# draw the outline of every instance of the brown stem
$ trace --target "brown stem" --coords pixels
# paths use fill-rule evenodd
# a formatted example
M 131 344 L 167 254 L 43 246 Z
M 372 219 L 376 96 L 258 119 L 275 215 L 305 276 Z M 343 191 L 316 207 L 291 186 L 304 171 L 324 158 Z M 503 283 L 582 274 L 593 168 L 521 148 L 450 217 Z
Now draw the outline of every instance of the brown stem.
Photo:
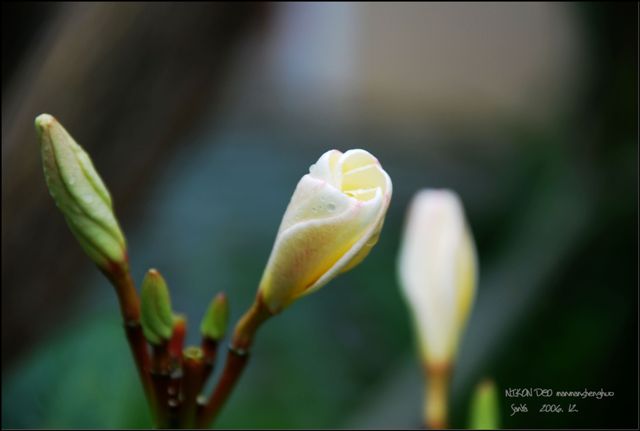
M 179 315 L 175 318 L 172 335 L 168 346 L 171 357 L 179 363 L 182 361 L 182 353 L 184 346 L 184 342 L 186 334 L 186 320 L 184 316 Z
M 168 344 L 166 341 L 158 345 L 153 345 L 153 366 L 152 368 L 155 373 L 168 374 L 170 373 L 172 367 L 170 354 L 169 353 Z
M 197 400 L 204 383 L 205 364 L 203 361 L 203 351 L 199 348 L 193 347 L 186 350 L 183 356 L 183 370 L 184 374 L 183 381 L 183 400 L 180 417 L 181 415 L 180 425 L 184 428 L 193 428 L 195 424 L 197 408 Z
M 204 355 L 203 362 L 203 387 L 206 383 L 206 382 L 214 369 L 217 356 L 218 341 L 208 337 L 203 336 L 201 342 L 201 347 Z
M 138 295 L 128 267 L 128 258 L 124 264 L 119 264 L 113 263 L 107 268 L 100 268 L 103 273 L 110 281 L 115 288 L 124 322 L 126 337 L 133 356 L 134 360 L 147 402 L 155 416 L 155 407 L 156 403 L 153 391 L 153 386 L 149 372 L 150 362 L 150 357 L 140 323 L 140 303 Z
M 205 428 L 211 424 L 216 417 L 228 398 L 246 365 L 248 358 L 249 350 L 256 332 L 262 323 L 272 315 L 262 301 L 260 296 L 258 295 L 252 306 L 237 323 L 228 353 L 226 362 L 220 379 L 212 395 L 200 411 L 200 415 L 197 421 L 198 428 Z
M 169 428 L 178 428 L 179 426 L 181 403 L 181 394 L 183 379 L 183 372 L 181 367 L 179 368 L 174 368 L 170 375 L 168 390 L 169 423 Z M 174 362 L 174 366 L 176 366 L 177 362 Z
M 201 416 L 197 424 L 199 428 L 205 428 L 210 425 L 217 416 L 234 388 L 237 381 L 240 377 L 246 365 L 249 355 L 247 351 L 234 350 L 231 346 L 229 348 L 223 373 L 218 383 L 212 396 L 202 410 Z
M 184 344 L 184 340 L 186 335 L 186 318 L 179 314 L 175 319 L 171 338 L 168 343 L 168 350 L 171 362 L 171 373 L 168 388 L 169 426 L 174 429 L 179 426 L 181 403 L 181 394 L 183 378 L 182 364 L 183 358 L 182 352 Z
M 265 320 L 272 316 L 272 314 L 265 305 L 260 295 L 258 295 L 251 307 L 242 317 L 238 322 L 235 328 L 231 345 L 234 350 L 243 351 L 248 351 L 253 341 L 253 338 L 257 330 Z
M 159 427 L 164 428 L 169 426 L 170 411 L 169 400 L 169 388 L 171 377 L 172 365 L 168 347 L 168 343 L 165 341 L 158 345 L 153 345 L 153 361 L 151 374 L 156 403 L 157 422 Z
M 137 322 L 140 317 L 140 301 L 133 281 L 129 270 L 128 261 L 127 257 L 124 263 L 111 262 L 107 268 L 99 268 L 110 281 L 114 287 L 115 287 L 122 315 L 125 322 Z
M 154 415 L 155 415 L 155 406 L 156 402 L 152 387 L 153 387 L 149 371 L 150 361 L 146 343 L 140 323 L 137 320 L 125 323 L 126 335 L 130 349 L 133 355 L 136 366 L 143 388 L 147 402 Z
M 430 429 L 446 429 L 448 426 L 448 401 L 451 378 L 451 368 L 450 364 L 438 364 L 436 365 L 429 365 L 425 366 L 427 377 L 426 396 L 424 410 L 424 418 L 426 427 Z

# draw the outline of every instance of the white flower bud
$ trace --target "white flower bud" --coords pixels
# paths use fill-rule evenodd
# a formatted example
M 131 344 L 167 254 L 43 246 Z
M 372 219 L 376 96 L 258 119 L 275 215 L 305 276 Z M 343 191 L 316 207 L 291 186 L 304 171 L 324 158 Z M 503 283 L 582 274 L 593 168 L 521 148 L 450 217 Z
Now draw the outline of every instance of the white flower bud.
M 275 314 L 298 298 L 317 290 L 339 274 L 352 268 L 363 260 L 377 241 L 391 197 L 392 187 L 390 178 L 382 168 L 376 158 L 366 151 L 355 148 L 344 153 L 336 150 L 327 151 L 299 182 L 284 215 L 268 262 L 260 284 L 260 295 L 270 311 Z
M 476 285 L 477 260 L 474 243 L 464 216 L 464 211 L 459 198 L 454 192 L 446 190 L 424 190 L 417 193 L 410 206 L 398 261 L 399 277 L 404 294 L 412 310 L 422 356 L 429 366 L 443 366 L 452 362 L 455 357 L 459 342 L 474 300 Z

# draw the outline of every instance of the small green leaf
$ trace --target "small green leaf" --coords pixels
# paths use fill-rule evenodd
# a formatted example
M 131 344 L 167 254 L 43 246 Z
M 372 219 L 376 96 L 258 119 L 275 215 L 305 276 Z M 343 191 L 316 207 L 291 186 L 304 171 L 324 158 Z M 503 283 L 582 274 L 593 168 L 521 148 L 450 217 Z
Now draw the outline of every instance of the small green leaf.
M 200 329 L 203 336 L 210 338 L 214 340 L 218 340 L 224 337 L 227 328 L 229 315 L 228 302 L 225 294 L 221 292 L 213 299 L 201 323 Z
M 141 292 L 141 322 L 145 338 L 152 344 L 159 344 L 171 337 L 173 330 L 174 319 L 168 287 L 162 275 L 156 269 L 150 269 L 147 273 L 142 283 Z
M 497 389 L 493 380 L 485 380 L 477 386 L 472 400 L 470 417 L 471 417 L 469 429 L 500 429 L 500 415 Z

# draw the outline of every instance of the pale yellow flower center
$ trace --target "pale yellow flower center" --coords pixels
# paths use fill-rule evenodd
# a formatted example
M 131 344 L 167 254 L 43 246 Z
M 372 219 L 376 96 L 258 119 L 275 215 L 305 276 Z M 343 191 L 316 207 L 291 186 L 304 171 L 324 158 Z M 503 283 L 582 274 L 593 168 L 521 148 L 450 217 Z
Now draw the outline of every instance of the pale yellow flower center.
M 382 170 L 378 161 L 370 154 L 364 151 L 349 151 L 343 154 L 337 151 L 333 152 L 329 158 L 329 169 L 331 173 L 329 181 L 332 185 L 346 194 L 360 201 L 367 201 L 373 199 L 376 195 L 377 189 L 381 189 L 382 193 L 386 192 L 387 184 L 386 176 Z

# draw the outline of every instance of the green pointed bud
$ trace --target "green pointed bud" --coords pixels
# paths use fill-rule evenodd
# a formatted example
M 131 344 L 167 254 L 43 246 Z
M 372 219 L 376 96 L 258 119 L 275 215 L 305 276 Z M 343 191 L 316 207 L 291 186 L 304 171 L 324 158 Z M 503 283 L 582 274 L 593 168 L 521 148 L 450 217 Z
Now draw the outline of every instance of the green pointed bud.
M 221 292 L 213 299 L 202 321 L 200 329 L 203 336 L 215 340 L 219 340 L 224 337 L 227 328 L 229 316 L 228 302 L 225 294 Z
M 147 273 L 142 283 L 141 292 L 141 322 L 145 338 L 151 343 L 157 345 L 171 338 L 174 322 L 169 291 L 166 282 L 160 273 L 154 269 L 150 269 Z
M 500 415 L 497 388 L 492 380 L 483 380 L 477 387 L 472 399 L 471 408 L 471 413 L 470 428 L 475 429 L 500 429 Z
M 56 204 L 63 214 L 72 232 L 88 256 L 102 269 L 110 270 L 114 264 L 123 265 L 127 262 L 126 243 L 114 214 L 112 202 L 109 192 L 95 169 L 88 154 L 76 142 L 55 118 L 48 114 L 41 114 L 34 120 L 41 147 L 41 153 L 45 178 L 49 191 Z

